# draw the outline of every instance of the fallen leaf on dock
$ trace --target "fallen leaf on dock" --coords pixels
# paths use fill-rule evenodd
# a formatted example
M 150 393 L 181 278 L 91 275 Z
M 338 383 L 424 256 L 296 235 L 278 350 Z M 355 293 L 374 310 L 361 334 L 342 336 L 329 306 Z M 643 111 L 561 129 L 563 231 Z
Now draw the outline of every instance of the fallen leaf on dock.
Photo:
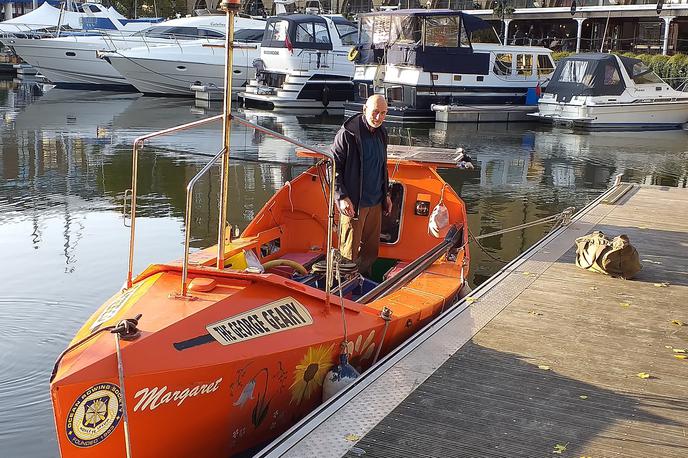
M 674 348 L 673 347 L 673 352 L 676 353 L 685 353 L 687 352 L 686 349 Z
M 590 287 L 590 289 L 594 291 L 598 290 L 598 287 L 594 286 Z
M 477 302 L 477 298 L 471 297 L 472 296 L 467 296 L 465 299 L 465 300 L 468 304 L 472 304 L 476 302 Z
M 627 302 L 621 302 L 620 305 L 622 307 L 626 307 L 624 308 L 630 307 L 631 304 Z
M 551 368 L 550 366 L 546 365 L 538 365 L 538 368 L 542 370 L 550 370 Z
M 542 316 L 543 314 L 543 313 L 533 310 L 531 310 L 527 313 L 537 316 Z
M 654 283 L 654 286 L 657 287 L 668 287 L 669 285 L 669 283 L 667 282 L 663 282 L 659 283 Z
M 686 324 L 683 321 L 679 320 L 672 320 L 671 323 L 678 326 L 683 326 Z
M 583 400 L 587 400 L 588 398 L 588 396 L 586 395 L 580 395 L 579 398 Z
M 346 441 L 350 441 L 354 442 L 359 440 L 360 438 L 361 437 L 355 434 L 349 434 L 345 436 Z
M 688 359 L 688 355 L 684 354 L 675 354 L 673 355 L 676 359 L 680 359 L 683 360 Z
M 670 345 L 665 345 L 665 348 L 670 349 L 674 348 Z
M 641 372 L 635 375 L 638 375 L 636 376 L 642 379 L 649 379 L 651 377 L 649 373 L 643 372 Z
M 552 453 L 557 454 L 561 454 L 565 451 L 566 451 L 568 443 L 566 444 L 556 444 Z

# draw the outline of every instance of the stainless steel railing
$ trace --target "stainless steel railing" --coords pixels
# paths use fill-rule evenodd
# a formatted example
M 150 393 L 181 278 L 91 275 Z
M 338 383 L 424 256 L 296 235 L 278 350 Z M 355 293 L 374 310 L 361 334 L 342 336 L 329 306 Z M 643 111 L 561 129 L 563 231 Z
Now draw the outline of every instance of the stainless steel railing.
M 131 212 L 130 235 L 129 260 L 126 287 L 131 289 L 133 278 L 133 270 L 135 231 L 136 227 L 136 207 L 137 195 L 138 161 L 139 153 L 142 148 L 145 141 L 153 138 L 193 128 L 223 119 L 223 114 L 162 130 L 136 138 L 133 145 L 132 170 L 131 204 L 130 206 Z

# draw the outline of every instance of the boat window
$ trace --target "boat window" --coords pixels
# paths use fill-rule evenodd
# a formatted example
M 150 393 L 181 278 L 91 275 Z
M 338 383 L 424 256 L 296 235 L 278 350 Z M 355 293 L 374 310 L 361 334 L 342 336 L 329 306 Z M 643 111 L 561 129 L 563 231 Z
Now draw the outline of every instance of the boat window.
M 236 31 L 234 37 L 235 41 L 241 42 L 256 43 L 261 43 L 264 32 L 264 29 L 242 29 Z
M 459 46 L 460 16 L 451 16 L 449 17 L 428 17 L 425 21 L 425 45 L 436 47 L 445 47 L 454 48 Z
M 326 24 L 320 23 L 315 23 L 314 25 L 315 35 L 314 33 L 315 38 L 315 42 L 320 43 L 331 43 L 328 29 Z
M 359 97 L 363 100 L 367 100 L 368 96 L 368 87 L 366 83 L 359 83 L 358 86 L 358 93 Z
M 302 23 L 298 25 L 296 31 L 296 42 L 314 42 L 313 23 Z
M 403 101 L 403 87 L 401 86 L 393 86 L 395 87 L 390 87 L 386 89 L 386 96 L 387 100 L 394 102 L 399 102 Z
M 394 16 L 391 20 L 390 43 L 393 44 L 401 44 L 405 43 L 412 44 L 420 43 L 421 33 L 421 22 L 415 16 Z
M 358 42 L 359 37 L 357 25 L 351 23 L 347 23 L 335 22 L 335 26 L 343 45 L 357 45 L 359 41 Z
M 551 59 L 549 55 L 543 55 L 541 54 L 537 56 L 537 62 L 538 76 L 547 75 L 554 71 L 554 64 Z
M 94 5 L 85 5 L 85 9 L 86 8 L 89 10 L 94 13 L 98 13 L 101 12 L 101 9 Z
M 391 29 L 391 16 L 373 16 L 371 17 L 363 17 L 361 21 L 361 34 L 359 38 L 359 42 L 364 45 L 367 44 L 384 45 L 388 43 L 390 39 Z
M 605 66 L 604 81 L 604 85 L 616 85 L 621 81 L 620 76 L 618 70 L 615 65 L 611 64 L 606 64 Z
M 279 20 L 268 24 L 267 29 L 265 33 L 265 37 L 268 38 L 268 41 L 279 42 L 283 42 L 286 40 L 289 22 L 284 20 Z
M 531 76 L 533 68 L 533 56 L 529 54 L 517 54 L 516 65 L 516 70 L 518 75 L 527 76 Z
M 638 62 L 633 65 L 632 72 L 632 76 L 633 81 L 637 84 L 652 84 L 663 83 L 663 80 L 657 75 L 648 67 L 642 62 Z
M 224 38 L 224 34 L 217 31 L 211 30 L 202 29 L 198 29 L 198 35 L 199 37 L 210 38 Z M 262 38 L 262 30 L 261 32 L 261 40 Z M 235 36 L 235 41 L 236 39 L 236 34 Z
M 590 85 L 590 75 L 586 79 L 586 74 L 588 66 L 588 62 L 586 61 L 569 60 L 564 63 L 564 66 L 559 77 L 558 81 L 564 83 L 574 83 Z
M 495 74 L 500 75 L 511 75 L 512 71 L 512 54 L 495 54 L 495 61 L 493 70 Z

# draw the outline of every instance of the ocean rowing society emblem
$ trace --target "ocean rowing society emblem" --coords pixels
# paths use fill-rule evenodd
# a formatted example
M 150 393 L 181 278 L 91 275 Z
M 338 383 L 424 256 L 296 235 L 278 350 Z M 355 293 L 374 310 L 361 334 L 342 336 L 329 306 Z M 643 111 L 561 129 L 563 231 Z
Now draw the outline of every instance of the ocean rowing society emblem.
M 88 447 L 98 444 L 109 436 L 117 426 L 122 416 L 122 403 L 120 388 L 116 385 L 108 383 L 103 383 L 91 387 L 78 398 L 71 407 L 67 420 L 66 429 L 69 440 L 78 447 Z

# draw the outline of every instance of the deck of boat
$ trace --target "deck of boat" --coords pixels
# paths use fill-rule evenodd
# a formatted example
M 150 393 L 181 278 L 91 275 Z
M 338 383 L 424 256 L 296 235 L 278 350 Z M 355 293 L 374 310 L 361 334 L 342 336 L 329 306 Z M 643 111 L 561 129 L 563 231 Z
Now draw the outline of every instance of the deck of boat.
M 418 456 L 541 457 L 545 456 L 636 457 L 688 457 L 688 362 L 679 351 L 688 348 L 688 310 L 688 189 L 635 185 L 615 201 L 610 191 L 577 214 L 570 225 L 554 232 L 504 268 L 464 300 L 348 388 L 265 449 L 260 456 L 362 456 L 371 457 Z M 574 266 L 574 239 L 597 229 L 611 235 L 626 233 L 638 250 L 644 267 L 636 279 L 627 281 L 585 271 Z

